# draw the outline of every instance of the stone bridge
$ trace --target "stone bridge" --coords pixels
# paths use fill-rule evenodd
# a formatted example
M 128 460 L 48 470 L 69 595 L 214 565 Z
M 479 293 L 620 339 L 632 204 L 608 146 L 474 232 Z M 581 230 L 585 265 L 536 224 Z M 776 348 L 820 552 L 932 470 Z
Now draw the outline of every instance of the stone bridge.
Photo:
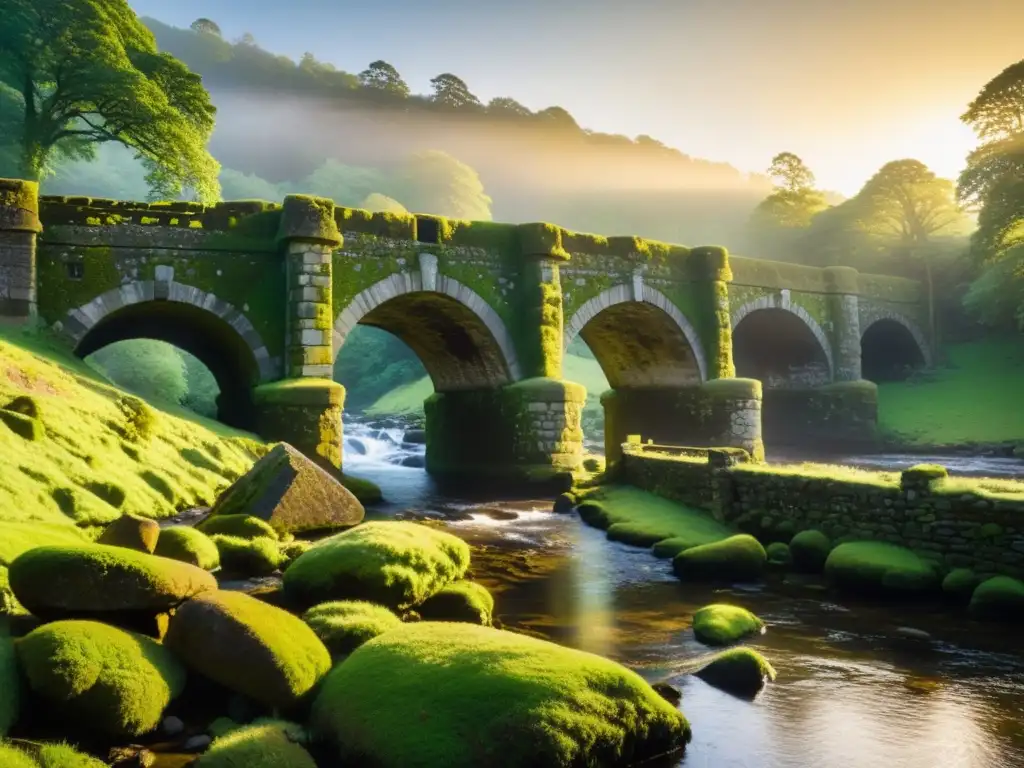
M 141 337 L 165 340 L 193 353 L 208 366 L 221 386 L 220 419 L 272 439 L 288 440 L 329 466 L 340 467 L 342 387 L 331 381 L 334 358 L 356 324 L 374 325 L 395 334 L 418 353 L 437 391 L 427 402 L 428 469 L 441 476 L 543 479 L 578 467 L 582 457 L 580 415 L 586 392 L 562 377 L 562 353 L 577 334 L 592 348 L 612 387 L 604 396 L 607 454 L 614 460 L 627 433 L 664 443 L 738 446 L 762 454 L 762 423 L 767 442 L 829 441 L 861 446 L 875 439 L 877 390 L 869 380 L 930 361 L 920 285 L 910 280 L 728 256 L 722 247 L 689 248 L 630 237 L 605 237 L 574 233 L 549 224 L 512 225 L 416 215 L 372 214 L 308 196 L 288 196 L 281 205 L 249 200 L 206 206 L 188 202 L 144 203 L 68 197 L 40 197 L 33 183 L 0 179 L 0 317 L 42 319 L 81 357 L 119 340 Z

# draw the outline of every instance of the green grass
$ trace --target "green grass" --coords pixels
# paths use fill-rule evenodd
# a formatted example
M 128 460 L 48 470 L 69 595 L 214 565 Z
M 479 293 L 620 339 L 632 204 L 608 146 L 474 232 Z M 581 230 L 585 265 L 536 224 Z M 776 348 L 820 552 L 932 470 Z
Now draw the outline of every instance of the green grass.
M 920 383 L 904 382 L 879 384 L 879 426 L 884 433 L 907 442 L 935 446 L 968 442 L 1024 441 L 1024 410 L 1021 406 L 1021 394 L 1024 390 L 1024 343 L 1017 337 L 1004 340 L 988 340 L 947 346 L 949 367 L 937 369 L 932 380 Z
M 589 524 L 607 531 L 608 538 L 639 546 L 649 546 L 672 538 L 677 552 L 684 548 L 712 542 L 728 537 L 733 533 L 729 528 L 715 520 L 707 513 L 635 488 L 624 486 L 602 486 L 585 494 L 579 508 L 581 517 Z
M 159 723 L 167 704 L 183 690 L 186 679 L 186 671 L 169 651 L 153 639 L 93 621 L 57 621 L 38 628 L 16 642 L 17 653 L 30 688 L 56 710 L 108 735 L 134 737 L 153 730 Z
M 254 437 L 177 407 L 163 404 L 151 406 L 109 384 L 94 370 L 70 354 L 44 332 L 28 333 L 0 324 L 0 407 L 24 395 L 32 398 L 43 427 L 41 439 L 27 440 L 0 422 L 0 521 L 35 522 L 93 527 L 103 525 L 126 513 L 152 518 L 165 518 L 186 507 L 209 505 L 230 482 L 248 470 L 264 447 Z
M 364 643 L 385 632 L 402 626 L 401 619 L 390 610 L 382 606 L 363 601 L 335 601 L 320 604 L 307 611 L 302 617 L 326 646 L 334 658 L 349 654 Z
M 380 636 L 360 647 L 328 675 L 314 703 L 311 720 L 314 735 L 334 745 L 338 765 L 420 766 L 427 768 L 472 768 L 494 765 L 558 768 L 591 765 L 631 765 L 685 745 L 691 734 L 686 718 L 635 673 L 610 660 L 515 633 L 461 623 L 420 622 Z

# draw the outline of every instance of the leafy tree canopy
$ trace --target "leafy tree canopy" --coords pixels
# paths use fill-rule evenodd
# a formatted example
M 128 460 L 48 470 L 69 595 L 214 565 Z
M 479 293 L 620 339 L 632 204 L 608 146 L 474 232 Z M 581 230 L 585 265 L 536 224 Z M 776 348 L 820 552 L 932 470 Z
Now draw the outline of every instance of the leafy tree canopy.
M 205 18 L 199 18 L 191 24 L 190 28 L 194 31 L 201 33 L 210 34 L 214 35 L 218 37 L 222 37 L 222 33 L 220 27 L 216 23 L 209 19 Z
M 480 106 L 480 100 L 469 91 L 467 84 L 460 78 L 450 73 L 443 73 L 434 78 L 430 82 L 434 90 L 433 100 L 437 103 L 451 108 L 458 109 L 469 107 Z
M 201 200 L 219 198 L 218 164 L 205 149 L 214 125 L 215 111 L 199 77 L 172 56 L 158 51 L 151 32 L 139 21 L 125 0 L 4 0 L 0 32 L 0 80 L 18 94 L 21 174 L 37 180 L 48 172 L 53 161 L 60 158 L 93 158 L 97 144 L 112 142 L 132 147 L 145 162 L 153 198 L 175 198 L 188 188 Z
M 411 155 L 395 182 L 396 198 L 404 202 L 407 208 L 413 211 L 461 219 L 488 221 L 492 219 L 491 207 L 492 199 L 487 195 L 477 172 L 471 167 L 442 151 L 432 150 Z
M 380 193 L 373 193 L 369 195 L 359 204 L 359 208 L 373 212 L 400 214 L 407 214 L 408 212 L 404 206 L 396 200 Z
M 815 177 L 811 171 L 797 155 L 789 152 L 781 152 L 774 157 L 768 171 L 769 176 L 773 179 L 778 189 L 790 192 L 812 189 L 814 187 Z
M 990 81 L 985 86 L 961 117 L 962 121 L 970 125 L 981 140 L 993 140 L 1004 139 L 1024 132 L 1024 59 L 1010 66 Z
M 506 97 L 498 97 L 493 99 L 488 103 L 487 108 L 488 112 L 501 115 L 527 117 L 533 114 L 529 109 L 514 99 Z
M 563 108 L 557 106 L 553 106 L 542 110 L 537 113 L 538 117 L 556 126 L 576 130 L 580 130 L 579 125 L 569 112 Z
M 386 61 L 379 60 L 371 63 L 368 68 L 359 74 L 359 82 L 363 87 L 382 91 L 405 98 L 409 96 L 411 90 L 394 67 Z

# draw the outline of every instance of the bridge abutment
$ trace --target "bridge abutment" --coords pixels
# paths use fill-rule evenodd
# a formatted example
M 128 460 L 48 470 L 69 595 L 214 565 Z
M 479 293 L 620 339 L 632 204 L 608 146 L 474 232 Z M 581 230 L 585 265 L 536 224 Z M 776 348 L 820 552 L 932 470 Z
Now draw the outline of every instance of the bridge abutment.
M 650 440 L 657 444 L 680 445 L 699 447 L 733 447 L 745 449 L 757 460 L 763 458 L 761 414 L 761 383 L 754 379 L 716 379 L 703 384 L 684 387 L 624 388 L 610 390 L 601 397 L 605 418 L 605 454 L 609 465 L 616 464 L 622 457 L 622 445 L 629 435 L 639 435 L 643 441 Z
M 838 382 L 812 388 L 765 388 L 763 395 L 763 437 L 770 450 L 774 448 L 799 448 L 825 452 L 870 451 L 877 448 L 879 439 L 877 426 L 878 398 L 877 386 L 872 382 L 860 380 Z
M 0 179 L 0 318 L 23 321 L 36 316 L 37 304 L 37 285 L 36 242 L 38 233 L 42 230 L 38 214 L 38 184 L 31 181 Z

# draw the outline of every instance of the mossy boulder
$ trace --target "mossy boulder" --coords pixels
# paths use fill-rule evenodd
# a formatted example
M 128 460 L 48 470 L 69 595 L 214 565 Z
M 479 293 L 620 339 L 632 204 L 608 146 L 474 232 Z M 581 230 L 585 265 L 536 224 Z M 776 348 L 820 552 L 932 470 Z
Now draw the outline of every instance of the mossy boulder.
M 402 626 L 402 621 L 397 615 L 385 607 L 363 601 L 335 601 L 317 605 L 310 609 L 302 616 L 302 620 L 309 625 L 335 658 L 348 654 L 364 643 L 383 633 Z
M 247 696 L 272 708 L 285 708 L 294 704 L 308 692 L 331 667 L 331 659 L 328 650 L 310 627 L 288 612 L 241 593 L 233 592 L 209 592 L 185 603 L 172 616 L 164 644 L 191 668 L 229 689 Z
M 969 612 L 972 617 L 979 619 L 1000 621 L 1010 623 L 1024 623 L 1024 582 L 1007 576 L 997 576 L 988 579 L 977 586 L 972 595 L 969 606 Z
M 764 622 L 751 612 L 741 607 L 725 604 L 713 604 L 702 608 L 695 613 L 693 619 L 693 628 L 695 636 L 698 641 L 707 645 L 718 646 L 730 645 L 751 635 L 760 633 L 764 627 Z
M 266 537 L 247 539 L 217 534 L 211 537 L 218 551 L 222 570 L 227 574 L 244 577 L 257 577 L 269 575 L 278 569 L 283 561 L 277 540 Z
M 404 521 L 376 521 L 365 523 L 353 529 L 322 540 L 290 564 L 284 574 L 283 584 L 286 597 L 300 605 L 309 606 L 333 600 L 365 600 L 396 609 L 404 609 L 421 603 L 449 583 L 463 577 L 469 565 L 470 552 L 467 544 L 455 536 L 421 524 Z
M 16 654 L 13 640 L 9 633 L 7 625 L 4 621 L 0 619 L 0 738 L 2 738 L 17 720 L 20 712 L 21 685 Z
M 236 728 L 215 739 L 209 749 L 201 756 L 196 764 L 197 768 L 316 768 L 316 763 L 303 746 L 307 739 L 304 729 L 298 725 L 281 721 L 262 721 Z
M 4 768 L 40 768 L 39 763 L 25 752 L 12 744 L 5 743 L 0 740 L 0 765 Z
M 213 575 L 193 565 L 120 547 L 86 544 L 41 547 L 25 552 L 10 565 L 9 574 L 10 586 L 18 600 L 32 613 L 42 618 L 57 618 L 71 614 L 117 612 L 163 613 L 200 593 L 218 588 Z
M 185 669 L 167 648 L 149 638 L 94 621 L 67 620 L 43 625 L 16 642 L 19 661 L 32 690 L 49 703 L 51 710 L 80 724 L 114 737 L 135 737 L 153 730 L 160 722 L 164 709 L 183 689 L 186 678 Z
M 791 540 L 789 545 L 793 568 L 798 572 L 812 574 L 821 573 L 832 547 L 832 543 L 828 536 L 818 530 L 811 529 L 799 532 Z
M 866 541 L 854 541 L 840 544 L 830 552 L 825 564 L 825 575 L 831 583 L 842 591 L 869 595 L 908 596 L 920 595 L 936 589 L 940 586 L 940 575 L 935 563 L 924 559 L 909 549 L 884 542 Z
M 765 548 L 768 565 L 774 568 L 788 568 L 792 563 L 792 558 L 789 546 L 781 542 L 772 542 Z
M 68 744 L 60 743 L 49 743 L 21 742 L 18 748 L 13 747 L 29 760 L 28 766 L 32 768 L 107 768 L 107 764 L 96 758 L 81 752 Z M 23 764 L 17 761 L 9 765 L 3 745 L 0 745 L 0 764 L 5 768 L 17 768 Z
M 276 540 L 280 538 L 276 530 L 267 522 L 257 517 L 239 514 L 240 515 L 221 515 L 208 517 L 199 523 L 196 528 L 203 533 L 209 536 L 220 534 L 244 539 L 269 538 Z
M 718 654 L 706 665 L 696 673 L 697 677 L 715 687 L 737 696 L 752 698 L 763 688 L 766 682 L 773 682 L 776 678 L 776 672 L 766 658 L 756 651 L 746 647 L 730 648 Z
M 281 568 L 285 567 L 307 551 L 313 546 L 313 542 L 300 539 L 293 539 L 295 540 L 280 545 L 279 549 L 281 557 Z
M 98 544 L 122 547 L 150 554 L 155 552 L 161 532 L 159 524 L 153 520 L 129 514 L 125 514 L 108 525 L 97 540 Z
M 488 590 L 481 585 L 470 581 L 460 581 L 447 585 L 415 609 L 425 621 L 452 621 L 469 622 L 487 626 L 491 625 L 494 606 L 494 599 Z
M 0 616 L 25 613 L 24 609 L 14 596 L 9 584 L 8 567 L 18 556 L 31 549 L 47 545 L 84 544 L 87 540 L 80 530 L 73 525 L 38 522 L 22 522 L 0 521 Z
M 738 582 L 757 580 L 761 577 L 767 558 L 764 548 L 754 537 L 747 534 L 738 534 L 722 540 L 685 549 L 673 558 L 673 571 L 683 580 L 704 580 Z
M 249 472 L 234 482 L 218 499 L 211 512 L 211 517 L 241 514 L 259 518 L 267 522 L 277 531 L 292 533 L 328 530 L 350 527 L 362 521 L 365 513 L 362 503 L 344 485 L 290 445 L 282 442 L 256 462 Z
M 162 529 L 154 554 L 163 557 L 187 563 L 208 571 L 218 568 L 220 564 L 220 555 L 216 545 L 208 535 L 190 526 L 174 526 Z
M 954 600 L 965 603 L 970 600 L 975 590 L 982 580 L 973 570 L 966 568 L 957 568 L 950 571 L 944 578 L 942 582 L 942 589 L 945 595 Z
M 686 718 L 638 675 L 612 661 L 524 635 L 467 624 L 421 622 L 382 635 L 361 646 L 327 676 L 314 703 L 311 720 L 314 736 L 333 745 L 338 763 L 397 768 L 416 765 L 474 768 L 481 766 L 528 766 L 538 768 L 638 763 L 647 758 L 683 748 L 691 736 Z

